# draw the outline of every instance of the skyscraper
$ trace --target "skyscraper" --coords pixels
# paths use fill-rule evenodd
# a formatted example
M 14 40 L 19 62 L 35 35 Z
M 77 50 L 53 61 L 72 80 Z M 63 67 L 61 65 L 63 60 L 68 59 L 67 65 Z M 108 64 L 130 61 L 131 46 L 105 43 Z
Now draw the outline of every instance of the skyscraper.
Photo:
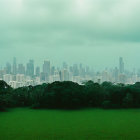
M 78 76 L 79 75 L 79 71 L 78 66 L 79 65 L 75 64 L 73 66 L 73 74 L 74 76 Z
M 37 67 L 36 68 L 35 74 L 38 78 L 40 75 L 40 67 L 39 66 Z
M 55 71 L 55 67 L 53 65 L 51 68 L 51 75 L 54 75 Z
M 119 71 L 117 67 L 115 67 L 114 72 L 114 82 L 117 83 L 118 81 Z
M 28 76 L 29 76 L 33 77 L 34 75 L 34 60 L 29 60 L 29 63 L 27 63 L 26 74 Z
M 22 64 L 18 64 L 18 74 L 25 74 L 25 66 Z
M 63 69 L 67 69 L 68 67 L 67 63 L 65 62 L 63 62 Z
M 124 73 L 124 65 L 123 58 L 121 56 L 119 59 L 119 71 L 120 73 Z
M 46 81 L 48 82 L 49 81 L 50 71 L 50 61 L 46 60 L 45 59 L 43 66 L 43 73 L 45 76 Z
M 14 57 L 13 60 L 13 74 L 16 75 L 17 73 L 17 68 L 16 57 Z
M 11 74 L 11 65 L 12 64 L 8 63 L 6 65 L 6 74 Z

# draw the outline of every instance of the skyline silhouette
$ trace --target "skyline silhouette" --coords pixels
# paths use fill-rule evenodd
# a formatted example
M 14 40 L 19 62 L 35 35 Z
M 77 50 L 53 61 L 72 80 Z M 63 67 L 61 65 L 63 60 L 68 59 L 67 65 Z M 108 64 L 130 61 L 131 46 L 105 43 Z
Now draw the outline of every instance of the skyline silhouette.
M 56 65 L 60 65 L 64 60 L 71 64 L 74 63 L 82 63 L 96 67 L 98 69 L 102 69 L 105 67 L 115 67 L 117 63 L 117 59 L 121 56 L 128 62 L 130 62 L 126 64 L 127 69 L 140 68 L 139 64 L 140 40 L 140 15 L 139 17 L 140 9 L 140 0 L 107 0 L 103 2 L 102 0 L 60 0 L 56 1 L 48 0 L 0 0 L 0 37 L 1 35 L 0 42 L 0 65 L 5 65 L 5 62 L 9 62 L 12 61 L 13 55 L 17 57 L 20 63 L 26 63 L 28 60 L 33 58 L 36 61 L 37 65 L 41 65 L 41 60 L 45 60 L 46 58 L 53 61 Z

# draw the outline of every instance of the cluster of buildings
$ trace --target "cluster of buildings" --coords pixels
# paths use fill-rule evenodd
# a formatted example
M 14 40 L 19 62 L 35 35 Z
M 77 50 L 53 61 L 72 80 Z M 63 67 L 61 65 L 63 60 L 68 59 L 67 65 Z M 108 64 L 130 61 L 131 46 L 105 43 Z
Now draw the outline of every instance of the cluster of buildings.
M 94 70 L 87 66 L 83 66 L 82 64 L 74 64 L 73 66 L 69 66 L 64 62 L 61 68 L 59 67 L 52 66 L 49 60 L 45 60 L 43 64 L 42 69 L 39 66 L 35 67 L 34 62 L 34 60 L 29 60 L 29 61 L 26 65 L 22 64 L 17 64 L 16 58 L 13 59 L 13 64 L 7 63 L 5 67 L 0 69 L 0 80 L 4 80 L 5 81 L 14 88 L 18 88 L 19 87 L 33 85 L 33 86 L 38 85 L 44 83 L 51 83 L 55 81 L 71 81 L 76 82 L 80 84 L 85 81 L 92 80 L 95 82 L 101 83 L 105 81 L 107 81 L 115 83 L 134 84 L 136 82 L 140 81 L 140 70 L 136 73 L 134 69 L 133 72 L 126 71 L 124 68 L 124 64 L 123 59 L 121 56 L 119 59 L 119 67 L 117 68 L 118 67 L 111 69 L 106 69 L 102 71 L 99 71 L 95 72 Z

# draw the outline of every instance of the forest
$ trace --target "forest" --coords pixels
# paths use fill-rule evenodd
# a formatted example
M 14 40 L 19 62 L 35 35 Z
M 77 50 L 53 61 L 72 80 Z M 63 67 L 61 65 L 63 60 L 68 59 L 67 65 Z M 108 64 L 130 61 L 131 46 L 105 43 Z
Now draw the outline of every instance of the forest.
M 11 108 L 22 107 L 29 107 L 35 109 L 72 109 L 93 108 L 113 109 L 128 108 L 140 108 L 140 82 L 138 82 L 132 85 L 116 84 L 114 84 L 110 82 L 104 82 L 101 84 L 95 83 L 92 81 L 87 81 L 80 85 L 76 83 L 70 81 L 58 82 L 51 83 L 34 86 L 22 87 L 15 89 L 11 88 L 7 83 L 1 80 L 0 83 L 0 111 L 5 111 Z

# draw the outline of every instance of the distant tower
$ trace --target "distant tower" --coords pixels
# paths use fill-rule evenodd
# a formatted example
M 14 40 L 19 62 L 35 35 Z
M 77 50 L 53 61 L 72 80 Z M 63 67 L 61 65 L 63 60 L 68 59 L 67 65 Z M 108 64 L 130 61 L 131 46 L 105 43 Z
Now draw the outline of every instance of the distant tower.
M 6 74 L 11 74 L 11 65 L 12 64 L 8 63 L 6 65 Z
M 68 67 L 67 63 L 65 62 L 63 62 L 63 69 L 67 69 Z
M 28 76 L 33 77 L 34 75 L 34 60 L 29 60 L 29 63 L 27 63 L 26 74 Z
M 46 81 L 49 81 L 50 72 L 51 70 L 50 65 L 50 61 L 46 60 L 45 59 L 43 66 L 43 73 L 45 76 Z
M 54 75 L 55 73 L 55 67 L 53 65 L 51 68 L 51 75 Z
M 14 56 L 13 61 L 13 74 L 16 75 L 17 73 L 17 67 L 16 58 Z
M 79 75 L 79 71 L 78 66 L 79 65 L 75 64 L 73 66 L 73 74 L 74 76 L 78 76 Z
M 25 74 L 25 66 L 22 64 L 18 64 L 18 74 Z
M 36 67 L 36 70 L 35 75 L 39 77 L 40 75 L 40 67 Z
M 123 58 L 121 56 L 119 59 L 119 71 L 120 73 L 124 73 L 124 65 Z
M 114 72 L 115 83 L 119 82 L 118 81 L 118 79 L 119 71 L 117 67 L 115 67 Z

